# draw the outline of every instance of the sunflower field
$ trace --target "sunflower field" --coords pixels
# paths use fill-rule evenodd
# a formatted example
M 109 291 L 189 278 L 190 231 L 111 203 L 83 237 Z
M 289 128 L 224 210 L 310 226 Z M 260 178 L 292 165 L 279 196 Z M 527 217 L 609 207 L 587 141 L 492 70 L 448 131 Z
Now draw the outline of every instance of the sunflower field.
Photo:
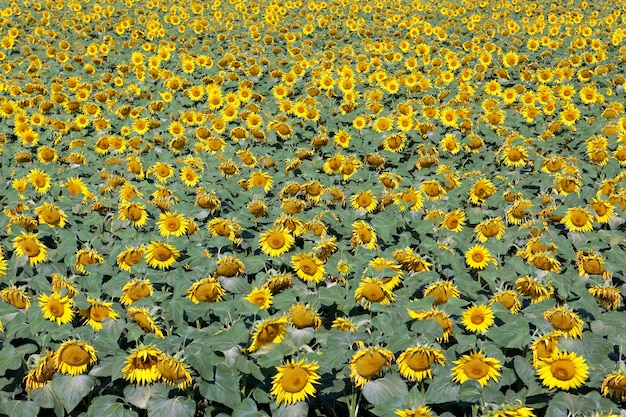
M 624 306 L 626 258 L 626 1 L 410 0 L 5 0 L 0 7 L 0 412 L 8 416 L 161 417 L 227 416 L 534 417 L 606 417 L 626 414 L 626 315 Z

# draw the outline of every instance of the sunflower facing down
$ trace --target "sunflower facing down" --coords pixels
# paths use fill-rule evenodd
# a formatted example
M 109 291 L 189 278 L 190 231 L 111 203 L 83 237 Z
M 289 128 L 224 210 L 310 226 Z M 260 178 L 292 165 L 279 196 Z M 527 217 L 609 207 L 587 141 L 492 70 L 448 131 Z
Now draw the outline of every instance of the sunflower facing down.
M 155 382 L 159 379 L 160 374 L 157 368 L 158 359 L 163 355 L 163 352 L 156 348 L 151 346 L 139 346 L 131 351 L 125 362 L 125 366 L 122 368 L 122 372 L 124 379 L 140 385 L 149 384 Z
M 136 279 L 124 285 L 122 289 L 123 294 L 120 299 L 121 305 L 130 305 L 135 302 L 145 297 L 152 296 L 153 292 L 153 288 L 151 284 L 149 279 L 141 280 Z
M 29 372 L 24 379 L 26 392 L 30 392 L 36 389 L 44 387 L 47 383 L 51 381 L 57 370 L 55 356 L 55 352 L 49 352 L 44 356 L 42 357 L 36 367 Z
M 74 315 L 74 309 L 73 311 L 74 304 L 73 300 L 68 296 L 62 296 L 59 292 L 55 292 L 48 296 L 45 294 L 41 294 L 38 302 L 45 318 L 51 321 L 56 321 L 59 326 L 62 324 L 72 322 Z
M 87 369 L 87 367 L 94 364 L 97 360 L 95 349 L 87 343 L 71 340 L 70 340 L 63 343 L 57 350 L 54 357 L 57 370 L 64 374 L 68 374 L 73 376 L 84 373 Z
M 471 379 L 478 381 L 481 386 L 484 387 L 490 379 L 496 381 L 500 375 L 501 364 L 497 359 L 484 356 L 481 350 L 468 355 L 464 355 L 458 360 L 454 361 L 455 367 L 452 369 L 453 381 L 458 382 L 462 384 Z
M 87 324 L 97 331 L 101 330 L 103 328 L 102 321 L 107 318 L 114 320 L 119 319 L 119 315 L 112 309 L 113 302 L 103 302 L 88 297 L 88 302 L 92 305 L 87 309 L 79 311 L 85 320 L 85 324 Z
M 457 288 L 452 281 L 442 281 L 438 280 L 427 287 L 424 291 L 424 296 L 431 296 L 436 297 L 432 305 L 435 306 L 446 303 L 451 298 L 457 298 L 461 295 Z
M 163 270 L 167 269 L 176 262 L 177 259 L 180 255 L 180 253 L 174 246 L 167 243 L 157 242 L 152 242 L 147 246 L 145 257 L 149 266 L 156 269 L 157 268 Z
M 302 329 L 310 327 L 317 329 L 322 326 L 322 321 L 316 311 L 305 305 L 302 303 L 291 305 L 289 312 L 288 319 L 288 324 L 297 329 Z
M 496 217 L 484 221 L 478 224 L 474 229 L 475 234 L 478 241 L 482 243 L 486 242 L 490 238 L 495 238 L 496 240 L 500 240 L 505 231 L 505 226 L 503 221 L 500 217 Z
M 291 256 L 291 265 L 299 278 L 307 282 L 319 283 L 324 279 L 325 269 L 323 261 L 318 258 L 314 253 L 302 253 Z
M 358 388 L 363 388 L 367 382 L 371 381 L 373 376 L 378 376 L 382 375 L 384 367 L 389 367 L 394 359 L 394 356 L 392 352 L 386 349 L 375 347 L 370 347 L 368 348 L 364 348 L 356 352 L 352 357 L 349 363 L 350 369 L 350 377 Z
M 431 367 L 434 364 L 444 365 L 445 359 L 442 350 L 429 347 L 419 346 L 406 349 L 403 353 L 401 353 L 397 360 L 398 367 L 401 375 L 411 381 L 421 381 L 427 378 L 432 379 L 433 376 Z
M 81 249 L 76 254 L 76 260 L 74 266 L 80 273 L 84 275 L 88 275 L 90 273 L 84 268 L 97 263 L 100 264 L 104 263 L 104 258 L 99 254 L 93 250 L 89 249 Z
M 139 327 L 147 333 L 152 333 L 158 338 L 164 338 L 162 331 L 157 326 L 155 321 L 146 308 L 136 308 L 130 307 L 127 311 L 128 316 L 132 318 L 136 322 Z
M 192 381 L 191 373 L 189 371 L 186 364 L 180 360 L 165 354 L 161 354 L 158 358 L 156 369 L 159 375 L 161 381 L 170 385 L 175 385 L 182 390 L 191 385 Z
M 276 402 L 278 405 L 285 404 L 290 405 L 301 401 L 305 401 L 309 396 L 314 396 L 316 392 L 315 385 L 320 383 L 321 377 L 317 372 L 319 368 L 316 361 L 306 364 L 304 358 L 297 362 L 292 359 L 287 361 L 284 365 L 276 367 L 277 374 L 272 379 L 272 387 L 270 391 L 271 395 L 276 396 Z
M 462 322 L 467 331 L 475 333 L 484 334 L 494 322 L 495 318 L 492 309 L 483 304 L 478 305 L 474 305 L 466 309 L 463 313 L 462 318 Z
M 564 390 L 568 390 L 577 388 L 583 385 L 588 378 L 588 367 L 584 358 L 573 352 L 569 353 L 563 351 L 559 351 L 554 353 L 548 358 L 542 360 L 537 370 L 537 374 L 541 380 L 542 384 L 550 389 L 557 388 Z
M 133 227 L 138 228 L 144 226 L 147 222 L 148 214 L 147 214 L 145 205 L 137 202 L 121 203 L 118 208 L 118 218 L 122 221 L 129 221 Z
M 501 290 L 496 293 L 489 301 L 489 306 L 491 306 L 495 303 L 499 303 L 506 308 L 513 314 L 517 314 L 521 308 L 521 303 L 517 294 L 514 290 Z
M 47 258 L 47 251 L 45 245 L 38 240 L 38 234 L 21 232 L 21 235 L 17 237 L 13 240 L 13 247 L 18 257 L 26 256 L 28 258 L 30 266 L 33 266 L 45 261 Z
M 578 338 L 582 337 L 583 324 L 584 324 L 583 320 L 579 318 L 577 314 L 565 307 L 559 307 L 555 309 L 545 311 L 543 315 L 544 319 L 552 325 L 554 329 L 563 332 L 565 338 L 566 337 L 570 336 L 574 338 Z
M 563 335 L 563 333 L 559 331 L 554 331 L 550 333 L 536 338 L 530 346 L 530 348 L 533 354 L 532 363 L 533 368 L 537 368 L 541 365 L 541 361 L 551 356 L 555 353 L 559 351 L 557 345 Z
M 146 249 L 144 245 L 141 245 L 137 247 L 128 247 L 117 256 L 116 261 L 119 268 L 130 273 L 132 266 L 139 264 L 140 263 L 145 253 Z
M 440 326 L 443 332 L 442 338 L 436 338 L 437 341 L 442 341 L 447 342 L 452 335 L 453 327 L 453 323 L 450 317 L 446 313 L 435 308 L 431 308 L 430 310 L 424 311 L 415 311 L 407 309 L 408 314 L 412 319 L 423 320 L 427 320 L 434 319 Z
M 58 207 L 53 203 L 43 203 L 40 207 L 35 208 L 34 212 L 38 215 L 38 219 L 40 224 L 46 224 L 53 228 L 56 227 L 62 228 L 65 226 L 67 219 L 67 215 Z
M 31 304 L 30 298 L 28 296 L 23 290 L 15 286 L 11 286 L 0 291 L 0 299 L 10 304 L 16 308 L 21 309 L 28 310 Z
M 495 258 L 491 255 L 488 249 L 481 245 L 477 244 L 468 249 L 465 255 L 466 260 L 466 264 L 473 269 L 477 269 L 481 270 L 488 266 L 489 262 L 497 266 L 497 262 Z
M 274 227 L 260 235 L 259 243 L 263 253 L 272 257 L 277 257 L 288 251 L 295 242 L 294 238 L 285 227 Z
M 611 284 L 606 284 L 602 285 L 598 285 L 590 287 L 588 291 L 602 307 L 608 310 L 616 310 L 621 306 L 622 302 L 622 297 L 620 293 L 620 289 L 616 287 Z
M 621 401 L 626 400 L 626 372 L 622 371 L 614 372 L 608 374 L 603 381 L 601 385 L 601 391 L 603 396 L 608 397 L 612 397 L 616 398 Z
M 252 335 L 250 347 L 244 349 L 245 352 L 253 352 L 268 344 L 279 343 L 283 340 L 287 330 L 287 316 L 283 316 L 277 319 L 271 319 L 271 318 L 259 323 L 255 326 L 255 330 Z
M 369 249 L 377 249 L 377 236 L 375 231 L 373 227 L 368 224 L 364 221 L 359 220 L 352 224 L 353 230 L 351 240 L 351 244 L 353 248 L 359 245 L 363 245 Z
M 225 290 L 221 286 L 220 282 L 212 277 L 207 277 L 207 278 L 194 282 L 189 288 L 185 297 L 189 299 L 195 304 L 202 302 L 220 302 L 225 294 Z
M 395 300 L 395 296 L 389 286 L 384 283 L 384 281 L 378 278 L 367 277 L 363 277 L 358 287 L 355 292 L 355 300 L 363 305 L 364 308 L 369 310 L 372 304 L 377 302 L 383 305 L 388 305 Z

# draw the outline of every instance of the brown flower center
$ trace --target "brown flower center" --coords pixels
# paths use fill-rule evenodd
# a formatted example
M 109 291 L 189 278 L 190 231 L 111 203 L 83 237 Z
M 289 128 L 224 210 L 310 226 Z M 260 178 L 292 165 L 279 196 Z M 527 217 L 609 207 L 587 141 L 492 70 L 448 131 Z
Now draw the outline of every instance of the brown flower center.
M 435 358 L 434 355 L 428 353 L 428 352 L 419 351 L 411 354 L 409 358 L 407 359 L 406 364 L 414 371 L 423 371 L 428 370 L 434 361 Z
M 162 262 L 168 261 L 172 256 L 173 255 L 170 249 L 166 247 L 161 245 L 156 247 L 153 252 L 153 257 L 159 261 Z
M 354 366 L 358 374 L 363 378 L 370 379 L 372 375 L 381 371 L 382 367 L 387 364 L 387 358 L 379 352 L 375 351 L 362 356 L 355 361 Z
M 71 366 L 81 366 L 85 365 L 89 362 L 90 356 L 88 352 L 81 347 L 77 345 L 70 345 L 63 349 L 60 355 L 61 362 L 65 363 Z
M 275 231 L 268 237 L 267 242 L 268 246 L 273 249 L 277 250 L 283 248 L 286 242 L 285 238 L 281 232 L 279 231 Z
M 21 249 L 27 256 L 32 257 L 37 257 L 40 253 L 41 251 L 39 246 L 36 241 L 32 238 L 26 238 L 25 240 L 21 242 Z
M 555 360 L 550 366 L 550 371 L 555 378 L 562 381 L 568 381 L 575 377 L 576 373 L 576 368 L 572 362 L 568 360 Z
M 490 368 L 489 365 L 484 362 L 479 358 L 475 358 L 470 360 L 470 361 L 463 365 L 463 370 L 466 375 L 470 378 L 478 380 L 484 377 L 488 374 Z
M 376 283 L 369 283 L 364 286 L 363 291 L 363 295 L 368 301 L 373 302 L 379 302 L 385 298 L 385 293 L 380 285 Z
M 292 393 L 296 393 L 302 391 L 307 384 L 308 383 L 309 375 L 308 371 L 300 367 L 296 366 L 297 367 L 284 369 L 282 378 L 281 383 L 282 388 L 287 392 Z

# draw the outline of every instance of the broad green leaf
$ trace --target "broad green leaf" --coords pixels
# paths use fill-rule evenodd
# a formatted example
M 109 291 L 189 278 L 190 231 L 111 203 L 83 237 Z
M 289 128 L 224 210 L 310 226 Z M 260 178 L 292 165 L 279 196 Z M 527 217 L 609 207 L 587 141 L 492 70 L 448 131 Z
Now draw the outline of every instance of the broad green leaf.
M 91 402 L 87 413 L 87 417 L 136 417 L 138 416 L 137 412 L 126 407 L 121 403 L 116 401 L 120 398 L 113 395 L 106 395 L 104 396 L 96 397 Z
M 513 348 L 522 348 L 529 345 L 532 340 L 530 333 L 530 328 L 527 319 L 520 315 L 515 315 L 511 320 L 504 324 L 499 326 L 492 326 L 487 332 L 487 337 L 494 341 L 498 345 L 502 347 Z
M 148 404 L 148 417 L 194 417 L 196 410 L 196 404 L 194 400 L 178 396 L 178 397 L 167 399 L 155 398 Z
M 3 410 L 8 416 L 13 417 L 32 417 L 38 415 L 40 410 L 40 406 L 36 402 L 32 401 L 24 401 L 12 400 L 3 405 Z
M 376 379 L 366 383 L 362 390 L 363 395 L 370 404 L 379 405 L 392 398 L 404 399 L 408 400 L 409 394 L 408 388 L 405 381 L 397 374 L 390 373 L 381 378 Z
M 131 404 L 140 409 L 147 409 L 150 403 L 153 398 L 167 399 L 169 388 L 163 384 L 157 383 L 145 385 L 133 384 L 125 386 L 123 391 L 124 393 L 124 398 Z
M 309 405 L 305 402 L 300 402 L 290 405 L 283 405 L 278 407 L 274 406 L 272 408 L 272 417 L 307 417 L 309 413 Z
M 206 383 L 204 381 L 200 386 L 200 391 L 203 397 L 210 401 L 214 401 L 225 405 L 231 407 L 241 402 L 240 382 L 241 376 L 235 373 L 225 365 L 220 364 L 216 366 L 215 377 L 214 381 Z
M 240 404 L 233 408 L 232 415 L 234 417 L 263 417 L 268 415 L 262 412 L 258 411 L 257 406 L 253 399 L 249 398 L 245 398 Z
M 95 384 L 95 378 L 89 375 L 78 375 L 74 376 L 57 374 L 53 378 L 51 384 L 54 392 L 60 400 L 67 412 L 71 412 L 81 401 L 86 396 L 91 392 Z
M 5 344 L 0 353 L 0 375 L 4 375 L 7 370 L 14 370 L 19 368 L 22 364 L 22 360 L 16 349 L 10 344 Z

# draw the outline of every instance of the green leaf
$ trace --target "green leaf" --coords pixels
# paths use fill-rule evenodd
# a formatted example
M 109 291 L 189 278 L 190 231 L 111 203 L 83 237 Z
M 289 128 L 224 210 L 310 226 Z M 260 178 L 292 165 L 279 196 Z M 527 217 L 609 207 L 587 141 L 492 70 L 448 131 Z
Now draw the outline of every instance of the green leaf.
M 140 409 L 147 409 L 151 399 L 156 398 L 167 399 L 169 388 L 163 384 L 156 384 L 144 385 L 133 384 L 124 387 L 124 398 L 131 404 Z
M 245 398 L 240 404 L 233 408 L 232 417 L 263 417 L 268 415 L 258 411 L 257 406 L 253 399 L 249 398 Z
M 406 383 L 398 374 L 388 374 L 383 377 L 366 383 L 362 390 L 363 395 L 370 404 L 379 405 L 390 399 L 388 398 L 408 399 L 409 393 Z
M 30 417 L 38 415 L 40 410 L 40 406 L 36 402 L 32 401 L 20 401 L 12 400 L 14 401 L 9 401 L 2 407 L 6 415 L 13 417 Z
M 22 360 L 16 349 L 10 344 L 6 344 L 0 351 L 0 375 L 4 375 L 7 370 L 15 370 L 19 368 L 22 364 Z
M 532 340 L 530 333 L 530 328 L 527 319 L 520 315 L 516 315 L 511 321 L 500 326 L 493 327 L 487 331 L 487 336 L 497 344 L 502 347 L 513 348 L 522 348 L 528 345 Z
M 440 404 L 450 402 L 457 402 L 461 386 L 453 382 L 449 372 L 443 372 L 440 374 L 435 376 L 428 388 L 426 392 L 425 401 L 428 404 Z
M 55 415 L 62 417 L 65 413 L 62 404 L 57 396 L 53 392 L 51 384 L 47 384 L 42 387 L 34 390 L 30 394 L 30 398 L 38 404 L 41 408 L 54 409 Z
M 106 395 L 97 397 L 92 400 L 87 413 L 87 417 L 137 417 L 138 415 L 136 411 L 126 408 L 123 403 L 118 403 L 119 397 L 111 395 Z
M 51 381 L 53 391 L 57 395 L 67 412 L 70 413 L 93 388 L 96 380 L 91 376 L 87 375 L 81 375 L 73 376 L 56 374 Z
M 241 402 L 240 383 L 241 375 L 233 373 L 231 369 L 220 363 L 216 368 L 214 381 L 207 383 L 204 382 L 200 384 L 200 391 L 204 398 L 210 401 L 214 401 L 225 405 L 229 407 L 233 407 Z
M 148 417 L 193 417 L 196 410 L 196 404 L 194 400 L 178 396 L 170 399 L 153 399 L 148 406 Z
M 283 406 L 277 407 L 272 407 L 272 417 L 307 417 L 309 410 L 308 404 L 305 402 L 299 402 L 292 405 Z

